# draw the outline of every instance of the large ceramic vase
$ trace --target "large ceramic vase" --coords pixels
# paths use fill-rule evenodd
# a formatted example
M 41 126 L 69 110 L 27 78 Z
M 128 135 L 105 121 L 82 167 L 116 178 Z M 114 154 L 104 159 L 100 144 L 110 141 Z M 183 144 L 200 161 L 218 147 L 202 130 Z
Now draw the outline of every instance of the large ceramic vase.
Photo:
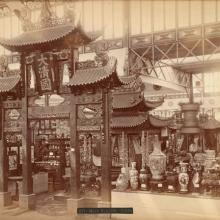
M 158 141 L 158 136 L 156 136 L 153 145 L 154 148 L 152 153 L 149 156 L 149 164 L 150 170 L 152 174 L 152 179 L 155 180 L 162 180 L 164 176 L 164 173 L 166 169 L 166 156 L 161 150 L 161 144 L 159 140 Z
M 137 190 L 138 188 L 138 171 L 136 169 L 136 162 L 131 162 L 131 168 L 129 172 L 130 180 L 131 191 L 132 190 Z
M 128 187 L 129 184 L 128 179 L 126 172 L 126 169 L 125 168 L 121 168 L 121 172 L 118 177 L 116 181 L 116 189 L 120 191 L 125 191 Z
M 168 192 L 176 192 L 178 183 L 178 175 L 177 173 L 172 171 L 173 172 L 169 171 L 171 172 L 167 172 L 167 188 Z
M 144 191 L 150 190 L 149 189 L 149 182 L 151 175 L 145 168 L 146 167 L 142 167 L 142 169 L 140 171 L 139 177 L 140 185 L 140 189 Z
M 181 162 L 180 165 L 180 172 L 178 178 L 180 186 L 180 193 L 186 193 L 188 192 L 189 176 L 187 172 L 187 167 L 188 163 L 185 163 Z

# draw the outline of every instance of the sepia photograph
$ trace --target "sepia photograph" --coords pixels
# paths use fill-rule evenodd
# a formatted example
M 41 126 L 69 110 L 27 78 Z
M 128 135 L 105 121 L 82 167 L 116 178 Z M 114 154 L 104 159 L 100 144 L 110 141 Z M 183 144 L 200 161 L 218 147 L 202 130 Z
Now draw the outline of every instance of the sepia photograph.
M 220 0 L 0 0 L 0 220 L 7 220 L 144 220 L 220 220 Z

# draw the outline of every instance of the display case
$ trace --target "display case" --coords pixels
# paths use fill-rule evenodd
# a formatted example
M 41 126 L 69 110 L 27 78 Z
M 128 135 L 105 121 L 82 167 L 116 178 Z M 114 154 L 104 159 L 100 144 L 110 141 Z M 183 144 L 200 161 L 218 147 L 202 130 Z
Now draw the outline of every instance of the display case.
M 50 139 L 46 141 L 44 139 L 39 141 L 38 142 L 36 148 L 36 154 L 38 155 L 36 159 L 35 165 L 35 169 L 38 173 L 40 171 L 44 171 L 48 172 L 49 189 L 54 190 L 58 189 L 62 189 L 64 186 L 63 179 L 62 177 L 65 173 L 65 167 L 69 167 L 69 158 L 67 157 L 69 148 L 70 146 L 69 139 L 60 138 L 62 139 L 53 138 L 55 139 Z
M 17 176 L 21 174 L 21 158 L 22 160 L 21 151 L 22 153 L 21 146 L 22 146 L 21 141 L 21 134 L 17 132 L 8 132 L 6 133 L 5 134 L 5 144 L 7 149 L 8 161 L 9 176 Z

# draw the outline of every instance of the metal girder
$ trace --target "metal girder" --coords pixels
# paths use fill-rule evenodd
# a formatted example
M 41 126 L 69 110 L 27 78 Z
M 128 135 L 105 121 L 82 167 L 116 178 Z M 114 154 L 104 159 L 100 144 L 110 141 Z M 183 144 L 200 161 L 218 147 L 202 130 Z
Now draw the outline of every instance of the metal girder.
M 176 68 L 172 65 L 165 63 L 161 61 L 154 62 L 150 59 L 144 56 L 149 52 L 149 49 L 146 49 L 141 55 L 136 52 L 136 51 L 131 49 L 129 54 L 130 58 L 130 69 L 131 73 L 140 74 L 143 81 L 143 82 L 148 83 L 155 84 L 161 86 L 163 86 L 177 90 L 184 91 L 188 86 L 189 88 L 189 75 L 187 72 L 180 70 Z

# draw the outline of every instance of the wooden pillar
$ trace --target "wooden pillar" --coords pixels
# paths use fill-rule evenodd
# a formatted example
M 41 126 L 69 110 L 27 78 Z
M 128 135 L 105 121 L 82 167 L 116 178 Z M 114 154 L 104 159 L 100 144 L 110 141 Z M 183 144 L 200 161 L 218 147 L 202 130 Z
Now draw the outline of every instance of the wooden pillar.
M 125 155 L 125 133 L 123 130 L 122 132 L 121 136 L 122 135 L 121 139 L 121 143 L 123 155 L 123 166 L 126 167 L 126 162 L 125 158 L 126 160 Z
M 142 130 L 141 135 L 141 142 L 142 156 L 142 167 L 144 167 L 146 163 L 146 152 L 145 137 L 145 132 L 146 131 Z
M 146 134 L 146 140 L 145 138 L 146 146 L 146 163 L 148 167 L 149 165 L 149 131 L 147 131 Z
M 107 89 L 103 91 L 103 97 L 104 125 L 104 138 L 102 146 L 101 155 L 101 167 L 102 181 L 101 194 L 101 198 L 103 202 L 111 202 L 111 157 L 112 159 L 111 152 L 112 154 L 111 149 L 110 130 L 110 119 L 111 109 L 110 111 L 111 106 L 110 99 L 110 93 Z
M 80 198 L 80 192 L 79 194 L 80 188 L 80 150 L 77 141 L 77 97 L 73 92 L 70 96 L 70 147 L 71 147 L 70 154 L 70 166 L 71 170 L 70 185 L 71 198 L 76 199 Z M 75 73 L 75 62 L 79 59 L 78 50 L 77 48 L 72 47 L 70 48 L 71 52 L 70 63 L 71 63 L 70 67 L 71 73 L 72 78 Z
M 23 177 L 22 192 L 19 192 L 19 205 L 23 208 L 34 209 L 35 207 L 35 197 L 33 193 L 33 188 L 32 169 L 31 152 L 30 139 L 29 137 L 30 133 L 28 127 L 28 81 L 26 65 L 25 60 L 25 56 L 23 53 L 21 56 L 21 73 L 23 78 L 24 94 L 22 98 L 22 114 L 21 112 L 22 118 L 22 150 L 22 175 Z
M 80 151 L 77 139 L 77 97 L 76 95 L 71 93 L 70 98 L 70 148 L 71 146 L 70 155 L 70 186 L 71 198 L 67 200 L 67 209 L 68 213 L 77 216 L 77 208 L 81 206 L 81 202 L 82 198 L 80 198 Z M 70 77 L 72 77 L 75 73 L 75 63 L 78 59 L 78 49 L 76 48 L 71 47 L 71 54 L 70 63 L 71 63 L 70 67 L 71 73 Z
M 80 154 L 79 147 L 77 143 L 77 110 L 76 99 L 77 97 L 73 94 L 71 94 L 70 109 L 70 144 L 71 148 L 70 155 L 70 164 L 71 170 L 70 185 L 71 197 L 75 199 L 81 198 L 80 197 L 80 193 L 79 195 L 80 187 Z
M 0 136 L 0 208 L 8 205 L 11 203 L 11 199 L 10 192 L 8 192 L 8 168 L 7 151 L 6 147 L 4 144 L 4 111 L 3 106 L 2 97 L 0 96 Z

